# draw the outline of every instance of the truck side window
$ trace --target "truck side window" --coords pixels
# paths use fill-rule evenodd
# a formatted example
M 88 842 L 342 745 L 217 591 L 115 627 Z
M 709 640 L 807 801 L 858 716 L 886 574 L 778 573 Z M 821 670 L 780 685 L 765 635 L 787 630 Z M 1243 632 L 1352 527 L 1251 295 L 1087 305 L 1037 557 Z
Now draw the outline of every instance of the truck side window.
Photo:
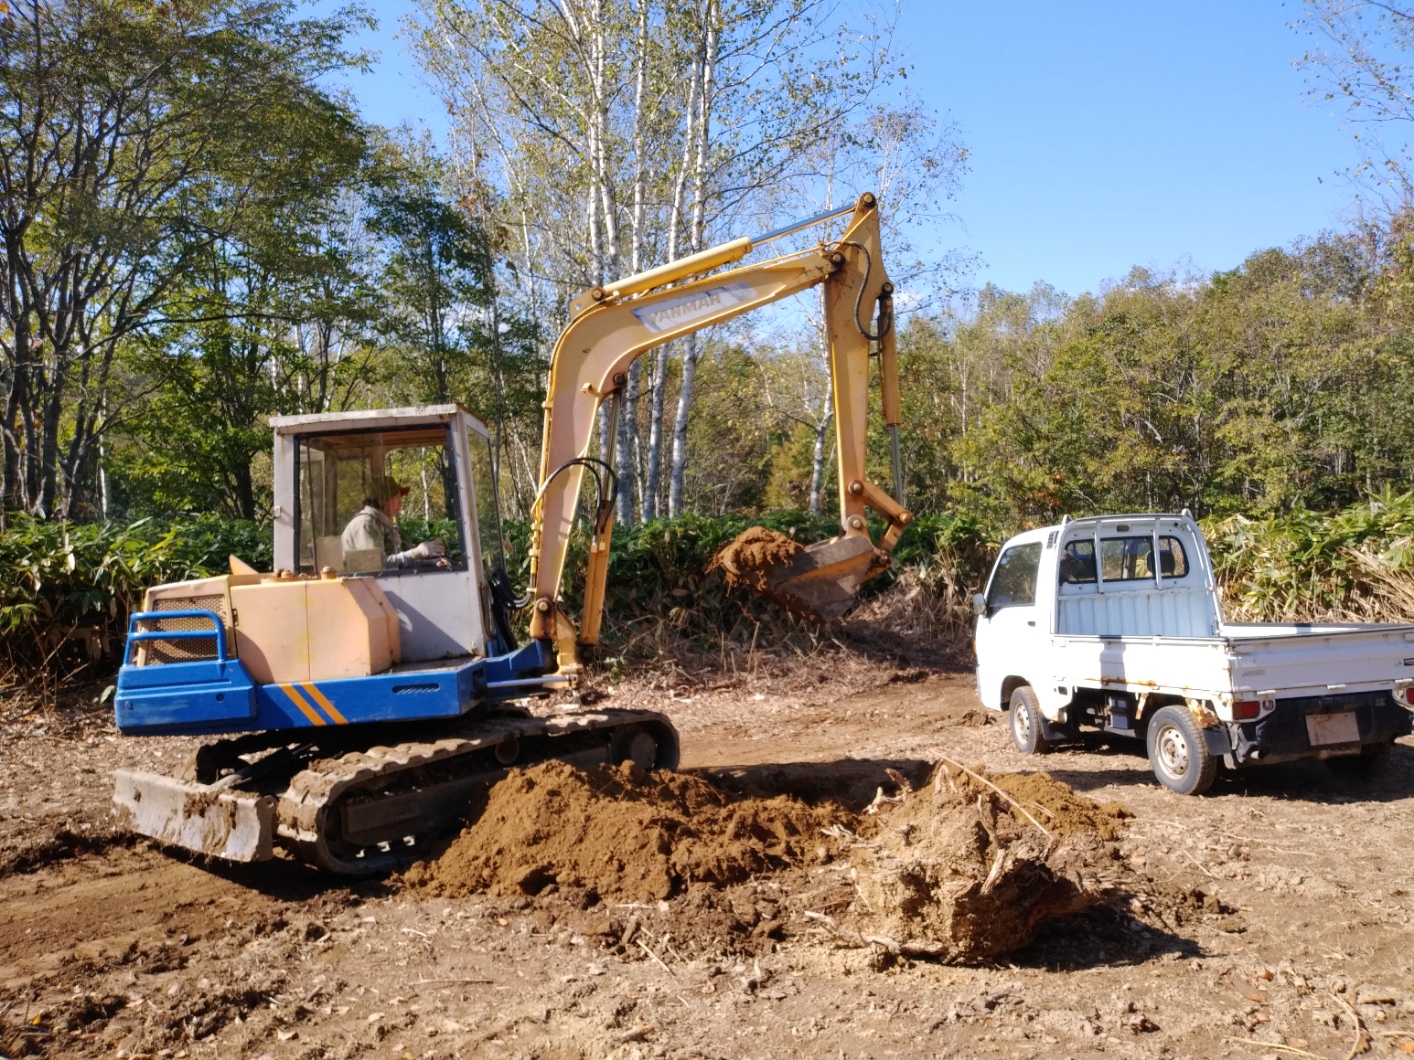
M 1068 543 L 1062 552 L 1058 564 L 1058 579 L 1061 584 L 1093 584 L 1097 581 L 1093 541 L 1080 540 Z
M 999 558 L 992 577 L 987 599 L 988 608 L 995 610 L 1011 606 L 1032 606 L 1035 601 L 1037 577 L 1042 548 L 1042 544 L 1037 542 L 1019 545 L 1006 550 Z
M 1164 578 L 1182 578 L 1188 574 L 1188 563 L 1185 551 L 1182 544 L 1176 537 L 1160 537 L 1159 550 L 1160 572 Z

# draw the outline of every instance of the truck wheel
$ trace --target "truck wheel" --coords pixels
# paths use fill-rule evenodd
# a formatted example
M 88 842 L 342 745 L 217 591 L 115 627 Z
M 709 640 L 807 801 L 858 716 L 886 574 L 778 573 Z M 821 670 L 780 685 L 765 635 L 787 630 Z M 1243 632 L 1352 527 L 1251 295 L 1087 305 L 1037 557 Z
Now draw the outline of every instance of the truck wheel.
M 1198 795 L 1207 791 L 1215 780 L 1218 761 L 1208 750 L 1204 736 L 1191 712 L 1185 706 L 1169 705 L 1158 710 L 1148 722 L 1147 743 L 1150 762 L 1156 777 L 1167 788 L 1183 795 Z
M 1014 690 L 1010 699 L 1009 716 L 1009 726 L 1014 745 L 1022 754 L 1041 754 L 1047 752 L 1051 746 L 1041 732 L 1039 704 L 1033 689 L 1029 686 L 1023 685 Z
M 1385 741 L 1378 744 L 1366 745 L 1358 755 L 1339 756 L 1326 759 L 1326 764 L 1330 770 L 1340 776 L 1360 780 L 1371 780 L 1383 772 L 1389 765 L 1392 748 L 1391 741 Z

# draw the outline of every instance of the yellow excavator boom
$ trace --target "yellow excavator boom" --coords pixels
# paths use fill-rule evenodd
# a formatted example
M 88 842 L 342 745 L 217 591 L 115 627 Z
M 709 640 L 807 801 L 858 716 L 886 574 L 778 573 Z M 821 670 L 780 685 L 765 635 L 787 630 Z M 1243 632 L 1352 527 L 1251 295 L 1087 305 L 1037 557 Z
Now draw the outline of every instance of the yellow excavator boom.
M 582 294 L 571 303 L 571 319 L 554 348 L 546 403 L 539 491 L 534 508 L 531 549 L 532 637 L 555 641 L 560 670 L 573 673 L 578 668 L 577 645 L 598 643 L 614 512 L 605 486 L 614 479 L 611 465 L 589 455 L 599 408 L 608 400 L 615 421 L 632 362 L 655 347 L 823 284 L 839 478 L 841 535 L 802 551 L 771 576 L 767 593 L 795 611 L 830 620 L 844 612 L 865 580 L 889 566 L 889 555 L 912 516 L 903 505 L 897 431 L 901 421 L 892 302 L 893 290 L 883 263 L 877 198 L 866 192 L 855 204 L 752 239 L 744 237 Z M 560 591 L 570 534 L 586 469 L 600 486 L 593 513 L 581 624 L 578 630 L 564 608 Z M 869 362 L 873 344 L 878 350 L 883 419 L 892 432 L 893 496 L 866 477 L 866 450 Z M 809 250 L 713 275 L 700 275 L 737 261 L 764 243 L 851 212 L 842 237 Z M 889 524 L 877 545 L 870 538 L 865 519 L 866 506 L 880 514 Z

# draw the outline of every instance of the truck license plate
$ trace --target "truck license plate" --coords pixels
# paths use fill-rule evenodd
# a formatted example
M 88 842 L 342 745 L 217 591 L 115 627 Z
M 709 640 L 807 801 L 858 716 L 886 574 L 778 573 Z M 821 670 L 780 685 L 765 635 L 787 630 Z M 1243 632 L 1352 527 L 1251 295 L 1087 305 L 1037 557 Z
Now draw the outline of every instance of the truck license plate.
M 1349 712 L 1309 715 L 1305 718 L 1311 745 L 1316 746 L 1355 743 L 1360 740 L 1356 712 Z

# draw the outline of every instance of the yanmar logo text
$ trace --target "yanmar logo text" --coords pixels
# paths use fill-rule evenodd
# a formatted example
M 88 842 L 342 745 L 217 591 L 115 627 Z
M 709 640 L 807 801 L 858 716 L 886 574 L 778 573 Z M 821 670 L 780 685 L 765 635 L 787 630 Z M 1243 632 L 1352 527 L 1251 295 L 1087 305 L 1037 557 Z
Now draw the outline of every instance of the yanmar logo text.
M 744 283 L 735 283 L 659 302 L 652 306 L 633 310 L 633 314 L 645 328 L 651 332 L 656 333 L 682 326 L 722 309 L 744 302 L 754 294 L 753 287 Z

